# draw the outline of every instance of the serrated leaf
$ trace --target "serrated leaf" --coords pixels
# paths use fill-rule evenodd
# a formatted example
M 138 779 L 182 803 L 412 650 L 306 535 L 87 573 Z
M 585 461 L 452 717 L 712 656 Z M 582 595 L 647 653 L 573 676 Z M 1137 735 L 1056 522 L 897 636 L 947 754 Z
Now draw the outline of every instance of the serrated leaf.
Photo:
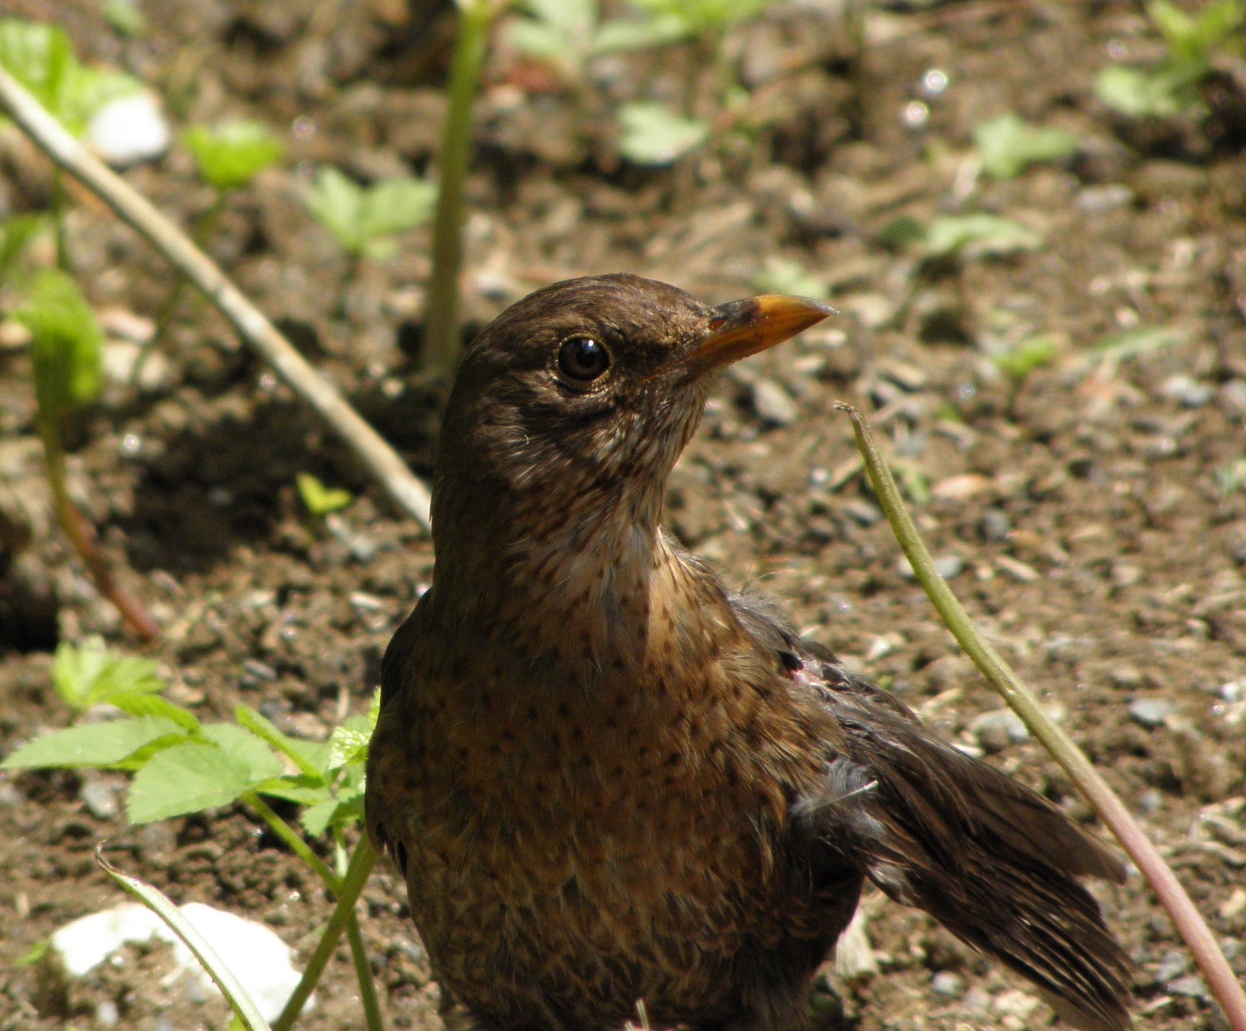
M 398 234 L 427 222 L 434 210 L 437 192 L 435 184 L 427 180 L 412 178 L 382 180 L 365 191 L 361 230 L 372 239 Z
M 175 722 L 156 716 L 80 725 L 48 733 L 20 747 L 0 764 L 0 768 L 13 769 L 89 767 L 94 768 L 117 766 L 143 749 L 166 739 L 185 739 L 185 733 Z
M 268 780 L 256 785 L 254 790 L 263 795 L 291 802 L 300 805 L 309 806 L 332 800 L 333 796 L 324 781 L 308 777 L 292 777 L 286 776 Z
M 197 731 L 200 727 L 199 720 L 188 710 L 158 695 L 136 691 L 116 691 L 109 694 L 108 702 L 130 715 L 135 717 L 154 716 L 165 718 L 189 732 Z
M 153 756 L 134 776 L 127 799 L 127 813 L 131 822 L 140 824 L 228 805 L 281 771 L 279 760 L 257 739 L 241 728 L 223 723 L 202 728 L 212 743 L 189 742 L 166 749 Z M 262 754 L 255 751 L 257 745 Z
M 333 732 L 330 738 L 328 756 L 326 762 L 328 769 L 335 770 L 351 764 L 360 764 L 366 762 L 370 738 L 370 734 L 338 726 Z
M 363 797 L 352 793 L 350 796 L 309 807 L 300 815 L 300 823 L 309 835 L 319 836 L 332 826 L 353 823 L 363 818 Z
M 661 104 L 645 102 L 628 104 L 620 108 L 618 116 L 622 132 L 619 147 L 622 156 L 638 165 L 659 166 L 670 164 L 698 147 L 709 138 L 710 125 L 702 120 L 683 118 Z
M 182 136 L 183 143 L 192 154 L 201 177 L 218 191 L 223 192 L 239 189 L 249 184 L 257 174 L 281 161 L 285 153 L 284 143 L 262 123 L 248 120 L 234 120 L 212 127 L 200 124 L 191 126 Z
M 103 335 L 93 310 L 71 277 L 57 269 L 43 269 L 32 281 L 26 292 L 26 302 L 14 315 L 31 332 L 31 351 L 36 393 L 41 414 L 52 419 L 92 401 L 101 389 Z
M 335 237 L 343 248 L 352 255 L 379 258 L 391 253 L 395 245 L 386 237 L 415 227 L 430 218 L 435 204 L 436 186 L 430 182 L 413 178 L 385 181 L 368 188 L 360 186 L 330 165 L 319 169 L 307 197 L 308 209 Z
M 1030 126 L 1015 114 L 1010 113 L 998 118 L 978 124 L 973 131 L 973 137 L 980 154 L 983 170 L 996 178 L 1009 179 L 1018 175 L 1031 164 L 1061 160 L 1077 152 L 1079 145 L 1076 137 L 1061 129 Z
M 324 778 L 324 758 L 327 753 L 327 744 L 300 741 L 285 734 L 261 713 L 247 705 L 238 705 L 235 710 L 235 717 L 239 724 L 288 758 L 307 776 L 323 784 Z

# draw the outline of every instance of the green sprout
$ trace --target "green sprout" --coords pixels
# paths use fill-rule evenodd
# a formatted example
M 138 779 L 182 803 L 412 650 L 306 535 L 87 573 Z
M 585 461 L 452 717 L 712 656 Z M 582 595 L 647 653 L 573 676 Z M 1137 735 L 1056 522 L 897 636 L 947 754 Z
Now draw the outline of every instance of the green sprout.
M 667 166 L 700 147 L 710 136 L 711 128 L 709 123 L 701 119 L 683 117 L 658 102 L 635 102 L 620 106 L 618 113 L 621 132 L 619 144 L 620 154 L 634 164 L 646 166 Z
M 819 300 L 829 299 L 830 291 L 825 281 L 812 274 L 799 261 L 778 256 L 768 258 L 763 268 L 753 279 L 752 284 L 760 292 L 796 295 Z
M 301 499 L 309 514 L 316 518 L 320 518 L 346 507 L 352 502 L 353 496 L 350 491 L 342 488 L 330 488 L 311 473 L 301 472 L 296 475 L 296 485 Z
M 1211 0 L 1190 16 L 1168 0 L 1149 0 L 1145 5 L 1148 16 L 1164 38 L 1168 51 L 1155 67 L 1146 69 L 1121 65 L 1110 65 L 1100 73 L 1095 82 L 1096 94 L 1106 105 L 1127 116 L 1165 118 L 1202 113 L 1203 106 L 1197 87 L 1212 72 L 1219 54 L 1239 54 L 1243 51 L 1242 28 L 1246 21 L 1246 0 Z
M 973 131 L 973 137 L 981 158 L 982 169 L 996 179 L 1013 179 L 1032 164 L 1062 160 L 1075 154 L 1079 147 L 1078 138 L 1061 129 L 1030 126 L 1015 114 L 1011 113 L 977 125 Z
M 230 194 L 249 185 L 259 173 L 279 163 L 285 156 L 285 145 L 261 123 L 245 120 L 223 122 L 215 128 L 200 124 L 191 125 L 182 135 L 182 141 L 193 158 L 200 178 L 213 189 L 215 196 L 208 210 L 199 218 L 194 234 L 195 243 L 204 250 L 213 235 Z M 186 286 L 186 280 L 180 277 L 159 309 L 154 333 L 135 361 L 131 378 L 132 384 L 138 384 L 147 358 L 164 336 Z
M 31 334 L 31 351 L 38 413 L 37 424 L 44 451 L 45 466 L 59 520 L 95 582 L 97 589 L 115 605 L 128 625 L 144 640 L 157 635 L 158 627 L 140 604 L 118 585 L 97 547 L 94 532 L 69 495 L 61 430 L 65 418 L 94 401 L 102 388 L 102 331 L 92 309 L 72 277 L 57 269 L 44 269 L 23 287 L 24 303 L 14 314 Z
M 340 898 L 362 886 L 348 883 L 348 853 L 345 832 L 362 821 L 366 749 L 379 712 L 379 692 L 367 713 L 347 719 L 324 743 L 313 743 L 290 737 L 255 709 L 241 704 L 235 709 L 235 722 L 202 722 L 193 712 L 162 697 L 166 686 L 150 660 L 121 655 L 107 649 L 100 638 L 90 638 L 77 646 L 65 642 L 58 648 L 53 667 L 53 685 L 77 715 L 102 704 L 120 709 L 122 717 L 78 724 L 44 734 L 20 746 L 0 763 L 0 769 L 110 769 L 130 774 L 125 810 L 131 823 L 142 824 L 240 803 L 256 815 Z M 342 922 L 350 940 L 369 1029 L 379 1031 L 381 1026 L 375 991 L 357 919 L 352 914 Z M 301 831 L 279 816 L 267 799 L 299 805 Z M 332 866 L 320 857 L 308 840 L 328 835 L 333 855 Z M 298 994 L 303 1000 L 321 971 L 309 966 Z M 351 867 L 364 866 L 372 851 L 361 843 Z M 301 1003 L 277 1024 L 288 1028 L 301 1007 Z
M 68 35 L 60 26 L 4 18 L 0 23 L 0 62 L 72 135 L 81 136 L 96 113 L 112 100 L 141 91 L 142 85 L 135 79 L 122 73 L 99 71 L 85 67 L 78 62 Z M 60 170 L 58 166 L 53 172 L 53 217 L 56 228 L 57 260 L 61 270 L 70 271 L 71 265 L 64 219 L 65 193 Z
M 1008 407 L 1010 412 L 1015 412 L 1016 403 L 1027 379 L 1037 369 L 1051 365 L 1059 354 L 1060 346 L 1057 338 L 1049 334 L 1040 334 L 1024 339 L 1015 346 L 991 355 L 991 363 L 1009 380 L 1010 388 Z
M 318 170 L 313 183 L 306 196 L 307 207 L 324 228 L 328 230 L 345 252 L 357 262 L 362 259 L 381 260 L 391 257 L 398 249 L 394 236 L 427 222 L 432 213 L 437 190 L 431 182 L 413 177 L 381 181 L 370 186 L 361 186 L 332 166 L 324 166 Z
M 982 257 L 996 257 L 1037 250 L 1042 244 L 1042 238 L 1038 233 L 1013 220 L 985 212 L 979 212 L 960 216 L 942 216 L 934 219 L 926 230 L 922 242 L 923 248 L 929 257 L 936 259 L 958 258 L 971 260 Z

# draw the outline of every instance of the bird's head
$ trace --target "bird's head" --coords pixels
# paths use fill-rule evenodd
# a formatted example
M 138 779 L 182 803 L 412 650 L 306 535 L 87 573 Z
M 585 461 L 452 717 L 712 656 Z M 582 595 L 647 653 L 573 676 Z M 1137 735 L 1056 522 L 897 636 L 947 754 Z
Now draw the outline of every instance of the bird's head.
M 567 280 L 535 292 L 503 312 L 465 350 L 444 420 L 435 487 L 435 520 L 451 505 L 460 516 L 466 493 L 516 519 L 542 510 L 555 520 L 581 506 L 620 505 L 638 521 L 657 517 L 667 475 L 697 425 L 714 372 L 741 358 L 777 344 L 831 314 L 833 309 L 812 300 L 766 295 L 709 308 L 672 285 L 620 274 Z

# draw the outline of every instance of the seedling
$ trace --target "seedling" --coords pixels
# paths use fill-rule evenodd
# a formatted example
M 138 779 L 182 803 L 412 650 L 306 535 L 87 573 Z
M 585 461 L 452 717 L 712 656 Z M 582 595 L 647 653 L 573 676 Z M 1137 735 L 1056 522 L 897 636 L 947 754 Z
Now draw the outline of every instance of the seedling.
M 350 718 L 319 745 L 289 737 L 259 712 L 242 704 L 235 711 L 236 723 L 202 723 L 195 714 L 163 697 L 164 685 L 150 661 L 109 652 L 98 637 L 77 647 L 62 643 L 54 661 L 53 681 L 58 693 L 78 714 L 99 705 L 112 705 L 125 715 L 121 718 L 72 726 L 43 735 L 18 748 L 0 764 L 0 769 L 101 768 L 132 774 L 125 801 L 130 822 L 140 824 L 240 803 L 252 811 L 337 894 L 342 894 L 348 868 L 345 830 L 361 821 L 367 745 L 379 711 L 379 695 L 366 715 Z M 357 922 L 352 914 L 345 921 L 359 975 L 369 1029 L 379 1030 L 379 1012 Z M 273 811 L 266 800 L 274 798 L 301 806 L 302 834 Z M 327 835 L 332 839 L 333 867 L 318 856 L 305 836 Z M 302 1004 L 278 1025 L 288 1027 Z
M 348 506 L 354 500 L 351 492 L 342 488 L 330 488 L 311 473 L 301 472 L 296 475 L 296 485 L 302 501 L 310 515 L 318 519 Z
M 330 165 L 319 169 L 306 197 L 307 206 L 313 215 L 331 234 L 351 259 L 346 282 L 353 281 L 363 260 L 383 260 L 393 255 L 398 248 L 394 236 L 427 222 L 433 211 L 437 189 L 431 182 L 413 177 L 383 181 L 363 187 Z
M 922 242 L 923 249 L 930 258 L 939 259 L 959 258 L 969 260 L 984 257 L 995 257 L 1037 250 L 1042 246 L 1042 238 L 1038 233 L 1013 220 L 985 212 L 980 212 L 961 216 L 942 216 L 934 219 L 926 230 Z
M 1041 334 L 1022 340 L 1017 346 L 999 352 L 991 356 L 992 364 L 1010 381 L 1010 391 L 1008 405 L 1010 412 L 1015 410 L 1016 403 L 1027 379 L 1033 372 L 1054 362 L 1059 352 L 1059 343 L 1053 335 Z
M 754 287 L 761 292 L 795 295 L 821 300 L 829 299 L 830 291 L 825 282 L 812 274 L 798 261 L 778 256 L 773 256 L 767 260 L 762 270 L 753 280 Z
M 623 157 L 637 165 L 652 166 L 668 165 L 700 147 L 710 136 L 711 126 L 707 121 L 678 115 L 663 104 L 652 102 L 637 102 L 624 105 L 618 111 L 621 132 L 618 149 Z
M 1015 114 L 1011 113 L 977 125 L 973 131 L 974 141 L 979 151 L 983 170 L 990 176 L 1000 179 L 1013 179 L 1032 164 L 1059 161 L 1074 155 L 1080 147 L 1077 138 L 1062 129 L 1030 126 Z
M 1100 73 L 1095 84 L 1096 94 L 1106 105 L 1127 116 L 1165 118 L 1202 113 L 1203 106 L 1197 87 L 1214 68 L 1220 55 L 1241 54 L 1243 47 L 1241 30 L 1246 21 L 1246 0 L 1210 0 L 1194 15 L 1187 14 L 1168 0 L 1150 0 L 1145 5 L 1148 16 L 1164 38 L 1168 51 L 1158 64 L 1149 69 L 1120 65 L 1109 66 Z
M 15 315 L 31 334 L 31 351 L 38 411 L 37 426 L 44 450 L 45 466 L 59 520 L 95 582 L 97 589 L 115 605 L 128 625 L 144 640 L 157 635 L 158 627 L 140 604 L 117 584 L 98 549 L 93 529 L 75 506 L 68 492 L 61 427 L 66 416 L 95 400 L 101 388 L 101 357 L 102 333 L 94 313 L 73 279 L 58 269 L 44 269 L 24 288 L 25 304 Z
M 141 83 L 124 73 L 98 71 L 79 65 L 68 36 L 59 26 L 13 19 L 0 20 L 0 63 L 52 113 L 71 134 L 81 137 L 95 113 L 112 100 L 141 90 Z M 64 222 L 65 195 L 60 170 L 55 168 L 52 182 L 52 210 L 56 231 L 58 265 L 67 272 L 71 266 Z
M 425 369 L 449 373 L 457 363 L 460 346 L 459 334 L 460 276 L 463 257 L 464 189 L 468 170 L 472 129 L 472 113 L 488 43 L 489 34 L 495 19 L 507 9 L 511 0 L 456 0 L 460 15 L 449 79 L 448 105 L 441 143 L 432 247 L 432 268 L 429 282 L 421 363 Z
M 259 173 L 281 161 L 285 153 L 284 144 L 261 123 L 244 120 L 223 123 L 214 128 L 199 124 L 193 125 L 182 134 L 182 141 L 194 159 L 199 176 L 213 189 L 215 196 L 212 204 L 199 219 L 194 234 L 196 244 L 205 250 L 214 233 L 229 195 L 233 192 L 246 187 Z M 139 383 L 143 366 L 152 350 L 163 337 L 185 288 L 186 279 L 179 278 L 157 314 L 155 331 L 135 362 L 131 378 L 133 384 Z

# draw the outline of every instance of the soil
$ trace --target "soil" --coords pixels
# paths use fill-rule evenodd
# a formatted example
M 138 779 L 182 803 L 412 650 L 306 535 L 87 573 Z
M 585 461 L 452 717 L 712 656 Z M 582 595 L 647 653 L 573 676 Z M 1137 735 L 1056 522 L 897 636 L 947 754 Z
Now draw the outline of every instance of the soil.
M 1177 870 L 1240 975 L 1246 971 L 1246 472 L 1246 342 L 1246 109 L 1240 68 L 1209 83 L 1207 112 L 1164 121 L 1123 120 L 1094 99 L 1093 76 L 1111 60 L 1151 61 L 1162 49 L 1139 4 L 1038 2 L 865 6 L 863 52 L 833 0 L 782 5 L 726 38 L 726 55 L 750 93 L 735 109 L 719 105 L 695 47 L 599 59 L 579 86 L 516 54 L 498 32 L 478 108 L 464 282 L 469 333 L 535 286 L 569 276 L 622 269 L 674 282 L 713 303 L 760 291 L 774 281 L 777 259 L 796 263 L 830 290 L 841 317 L 731 372 L 670 482 L 669 523 L 732 584 L 757 580 L 791 610 L 803 630 L 888 687 L 950 736 L 1095 824 L 1040 746 L 1010 733 L 994 697 L 953 643 L 907 573 L 862 476 L 840 398 L 870 411 L 952 585 L 992 640 L 1059 715 Z M 48 515 L 27 353 L 0 347 L 0 506 L 30 537 L 0 579 L 0 754 L 70 718 L 48 682 L 52 649 L 91 633 L 158 661 L 172 697 L 210 720 L 245 702 L 313 740 L 368 703 L 386 641 L 431 577 L 429 538 L 391 510 L 342 449 L 201 303 L 185 298 L 139 390 L 126 382 L 135 346 L 174 284 L 161 260 L 78 189 L 68 227 L 81 280 L 109 329 L 110 382 L 101 403 L 73 428 L 72 484 L 123 580 L 161 622 L 160 640 L 140 647 L 94 590 Z M 176 123 L 256 117 L 287 137 L 290 159 L 230 200 L 211 249 L 238 282 L 425 476 L 429 471 L 441 390 L 416 374 L 430 232 L 407 233 L 394 260 L 350 266 L 300 200 L 315 165 L 332 162 L 363 181 L 434 168 L 453 18 L 447 4 L 147 2 L 148 36 L 121 38 L 88 0 L 9 0 L 19 15 L 60 19 L 85 57 L 129 69 L 157 88 Z M 158 955 L 138 950 L 65 992 L 16 962 L 63 923 L 121 900 L 91 858 L 102 839 L 118 863 L 182 901 L 203 901 L 270 924 L 305 957 L 330 906 L 311 874 L 240 810 L 134 828 L 122 816 L 123 775 L 58 772 L 0 776 L 0 1029 L 225 1027 L 225 1008 L 164 977 Z M 1054 1019 L 1021 982 L 963 949 L 924 916 L 871 896 L 863 907 L 879 970 L 850 980 L 828 968 L 823 1003 L 856 1031 L 1044 1028 Z M 1134 959 L 1139 1029 L 1225 1028 L 1151 892 L 1136 874 L 1122 887 L 1095 885 L 1110 924 Z M 395 872 L 385 864 L 367 887 L 364 932 L 391 1026 L 437 1031 L 439 1002 Z M 713 144 L 669 169 L 639 169 L 619 159 L 612 109 L 631 96 L 682 97 L 692 79 L 723 131 Z M 1011 217 L 1042 236 L 1039 250 L 938 263 L 886 242 L 897 221 L 979 211 Z M 1000 182 L 980 174 L 971 141 L 974 124 L 1010 112 L 1078 135 L 1078 157 Z M 125 176 L 179 223 L 192 224 L 212 202 L 178 146 Z M 48 203 L 48 166 L 10 127 L 0 134 L 0 206 L 19 212 Z M 344 948 L 321 985 L 306 1029 L 361 1026 L 356 987 Z M 357 500 L 323 525 L 307 519 L 293 484 L 300 470 L 355 491 Z M 1016 383 L 991 358 L 1040 333 L 1057 343 L 1056 359 Z M 1170 334 L 1140 354 L 1101 350 L 1112 336 L 1150 326 Z

